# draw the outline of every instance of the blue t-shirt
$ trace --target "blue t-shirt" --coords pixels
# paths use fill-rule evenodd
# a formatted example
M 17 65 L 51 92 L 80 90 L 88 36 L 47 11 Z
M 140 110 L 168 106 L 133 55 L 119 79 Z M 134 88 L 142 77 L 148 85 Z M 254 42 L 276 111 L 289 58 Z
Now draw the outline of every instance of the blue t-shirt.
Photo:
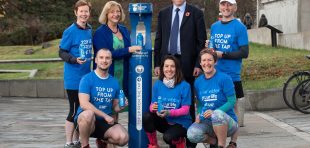
M 93 71 L 83 77 L 80 83 L 79 92 L 80 93 L 84 93 L 89 95 L 90 97 L 90 103 L 94 105 L 96 108 L 100 110 L 106 114 L 111 115 L 112 113 L 112 107 L 113 101 L 114 99 L 118 99 L 120 87 L 118 81 L 113 76 L 109 75 L 108 78 L 102 78 L 98 76 L 95 72 L 96 71 Z M 77 113 L 75 117 L 77 120 L 77 118 L 82 111 L 83 111 L 81 107 L 79 107 Z M 95 117 L 98 119 L 104 119 L 101 117 Z
M 190 86 L 186 81 L 182 81 L 181 83 L 177 85 L 173 88 L 168 88 L 161 80 L 157 80 L 154 85 L 153 88 L 152 99 L 152 103 L 157 102 L 157 98 L 161 96 L 164 110 L 178 109 L 182 107 L 183 105 L 187 105 L 190 106 L 191 104 L 191 91 Z M 190 125 L 191 125 L 192 121 L 190 116 L 189 113 L 186 115 L 175 117 L 169 117 L 171 116 L 166 117 L 166 120 L 170 123 L 176 123 L 180 124 L 187 129 Z
M 227 74 L 217 71 L 216 72 L 212 78 L 208 79 L 206 78 L 204 74 L 200 75 L 195 81 L 194 85 L 197 96 L 197 98 L 202 109 L 200 114 L 206 111 L 207 110 L 213 110 L 213 111 L 217 109 L 223 105 L 227 102 L 227 97 L 234 95 L 235 95 L 234 85 L 232 79 Z M 230 108 L 226 113 L 236 121 L 237 121 L 237 118 L 234 112 L 234 108 Z M 210 120 L 210 118 L 207 119 Z
M 64 31 L 60 44 L 60 49 L 66 50 L 71 55 L 77 58 L 78 57 L 80 56 L 79 51 L 80 47 L 83 51 L 84 50 L 86 62 L 83 64 L 72 64 L 65 62 L 64 65 L 64 85 L 65 89 L 78 90 L 79 86 L 79 83 L 81 79 L 85 74 L 89 73 L 91 69 L 90 68 L 92 53 L 92 31 L 90 27 L 86 29 L 82 29 L 78 27 L 76 23 L 74 23 Z
M 209 48 L 213 48 L 218 51 L 227 52 L 225 53 L 234 52 L 240 50 L 239 47 L 242 46 L 248 45 L 248 38 L 246 26 L 244 26 L 241 22 L 236 19 L 233 19 L 232 21 L 226 24 L 225 24 L 220 21 L 215 22 L 211 27 L 211 36 L 210 41 Z M 217 63 L 216 65 L 216 69 L 221 71 L 231 76 L 231 77 L 234 82 L 237 81 L 241 81 L 241 75 L 240 77 L 242 63 L 242 59 L 226 59 L 220 58 Z

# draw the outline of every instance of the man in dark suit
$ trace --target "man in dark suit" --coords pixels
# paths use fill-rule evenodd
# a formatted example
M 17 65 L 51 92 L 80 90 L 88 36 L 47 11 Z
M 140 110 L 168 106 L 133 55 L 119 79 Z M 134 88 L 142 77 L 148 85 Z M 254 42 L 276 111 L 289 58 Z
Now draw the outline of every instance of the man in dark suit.
M 195 78 L 202 72 L 199 65 L 198 56 L 201 49 L 204 48 L 204 44 L 206 37 L 206 32 L 204 20 L 203 12 L 197 8 L 187 3 L 186 4 L 186 0 L 172 0 L 173 5 L 170 6 L 160 11 L 158 17 L 158 22 L 156 35 L 154 49 L 154 71 L 156 76 L 158 76 L 160 72 L 159 66 L 161 62 L 165 55 L 173 55 L 177 57 L 182 67 L 182 70 L 185 80 L 191 84 L 192 88 L 192 94 L 194 94 L 193 85 Z M 195 120 L 194 98 L 192 96 L 192 104 L 190 109 L 191 117 Z M 176 29 L 175 26 L 179 26 Z

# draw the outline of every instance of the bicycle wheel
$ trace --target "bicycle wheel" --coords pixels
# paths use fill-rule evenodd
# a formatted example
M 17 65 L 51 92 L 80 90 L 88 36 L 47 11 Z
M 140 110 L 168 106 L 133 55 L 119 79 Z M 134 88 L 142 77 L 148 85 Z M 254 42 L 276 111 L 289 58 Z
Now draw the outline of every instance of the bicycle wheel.
M 299 84 L 294 90 L 293 97 L 293 104 L 295 108 L 299 111 L 303 113 L 308 114 L 310 113 L 310 79 L 307 79 Z
M 283 98 L 286 105 L 290 108 L 294 110 L 295 110 L 295 108 L 292 102 L 292 97 L 294 89 L 299 83 L 309 78 L 310 78 L 310 72 L 306 71 L 300 71 L 295 73 L 290 77 L 289 78 L 284 84 L 283 91 Z

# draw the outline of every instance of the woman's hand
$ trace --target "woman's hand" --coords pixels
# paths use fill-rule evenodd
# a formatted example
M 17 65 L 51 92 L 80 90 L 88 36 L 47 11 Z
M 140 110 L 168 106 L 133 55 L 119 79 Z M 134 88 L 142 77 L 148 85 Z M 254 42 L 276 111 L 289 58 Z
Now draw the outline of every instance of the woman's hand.
M 143 49 L 142 48 L 141 46 L 130 46 L 129 49 L 129 53 L 132 53 L 139 52 Z
M 203 116 L 204 118 L 208 118 L 211 117 L 212 113 L 213 115 L 213 110 L 208 110 L 204 112 Z
M 156 112 L 155 111 L 157 112 L 158 108 L 158 105 L 156 101 L 155 104 L 154 102 L 151 108 L 152 112 Z
M 82 60 L 79 56 L 77 59 L 77 63 L 80 64 L 84 64 L 86 61 L 86 59 Z
M 159 117 L 163 118 L 169 115 L 169 110 L 163 110 L 160 112 L 156 112 L 156 113 Z
M 200 114 L 197 114 L 195 119 L 195 123 L 200 123 Z

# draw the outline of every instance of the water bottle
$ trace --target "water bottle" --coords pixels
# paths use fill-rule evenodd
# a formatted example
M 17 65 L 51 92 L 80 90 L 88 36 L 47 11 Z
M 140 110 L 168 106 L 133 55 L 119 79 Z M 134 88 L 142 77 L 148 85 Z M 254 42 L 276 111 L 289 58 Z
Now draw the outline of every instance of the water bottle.
M 142 33 L 138 33 L 137 38 L 137 45 L 142 47 L 144 45 L 144 41 Z
M 214 37 L 212 35 L 209 41 L 208 46 L 209 49 L 213 48 L 214 50 L 214 45 L 213 40 L 214 42 Z
M 137 35 L 137 39 L 136 44 L 140 46 L 143 46 L 145 42 L 146 29 L 143 21 L 139 21 L 137 25 L 137 30 L 136 28 L 137 33 L 136 31 Z M 138 36 L 141 36 L 142 35 L 142 39 L 139 37 L 142 42 L 142 45 L 140 41 L 140 43 L 138 43 L 139 38 L 138 40 Z M 140 33 L 141 35 L 139 35 Z
M 160 112 L 164 109 L 162 99 L 160 95 L 157 100 L 158 107 L 157 111 L 158 109 L 158 112 Z
M 84 49 L 83 46 L 80 46 L 79 49 L 79 57 L 81 60 L 85 60 L 86 54 Z
M 123 91 L 124 90 L 120 90 L 118 98 L 119 98 L 119 105 L 120 107 L 124 107 L 125 105 L 125 99 L 126 101 L 125 96 L 125 95 Z

